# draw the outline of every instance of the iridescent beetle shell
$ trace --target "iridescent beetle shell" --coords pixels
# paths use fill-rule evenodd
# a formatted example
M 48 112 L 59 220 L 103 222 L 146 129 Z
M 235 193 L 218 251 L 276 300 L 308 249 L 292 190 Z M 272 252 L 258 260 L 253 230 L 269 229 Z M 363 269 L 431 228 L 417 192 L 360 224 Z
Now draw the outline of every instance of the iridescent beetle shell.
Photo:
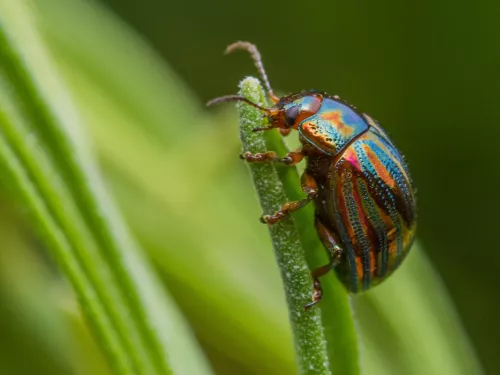
M 231 96 L 215 99 L 212 103 L 231 100 L 240 100 L 259 108 L 267 114 L 269 126 L 258 130 L 277 128 L 285 135 L 293 129 L 298 131 L 302 149 L 281 159 L 272 152 L 244 156 L 249 161 L 277 161 L 292 165 L 306 157 L 307 166 L 302 177 L 302 188 L 308 197 L 300 201 L 286 203 L 282 209 L 273 215 L 264 215 L 265 222 L 272 224 L 282 219 L 284 215 L 301 208 L 310 201 L 314 201 L 316 209 L 316 226 L 320 238 L 330 255 L 331 263 L 313 271 L 314 289 L 313 302 L 305 306 L 310 307 L 321 299 L 321 287 L 318 278 L 333 268 L 348 290 L 354 293 L 366 290 L 387 278 L 401 263 L 409 251 L 415 236 L 416 224 L 416 211 L 414 191 L 407 166 L 402 156 L 382 128 L 369 116 L 360 112 L 338 97 L 315 91 L 307 91 L 278 98 L 271 89 L 258 52 L 254 46 L 246 42 L 238 42 L 228 48 L 229 52 L 235 49 L 246 49 L 252 54 L 274 105 L 269 108 L 262 108 L 242 97 Z
M 338 98 L 314 91 L 310 91 L 284 97 L 277 103 L 275 113 L 292 113 L 296 118 L 291 127 L 298 130 L 301 142 L 306 150 L 307 160 L 306 173 L 313 177 L 318 186 L 318 194 L 315 200 L 317 218 L 328 230 L 337 235 L 339 244 L 344 250 L 341 260 L 335 269 L 345 286 L 353 293 L 365 290 L 381 282 L 397 268 L 408 252 L 413 241 L 416 227 L 416 209 L 412 183 L 405 161 L 381 127 L 369 116 L 358 111 Z M 272 114 L 269 119 L 272 124 L 277 116 Z

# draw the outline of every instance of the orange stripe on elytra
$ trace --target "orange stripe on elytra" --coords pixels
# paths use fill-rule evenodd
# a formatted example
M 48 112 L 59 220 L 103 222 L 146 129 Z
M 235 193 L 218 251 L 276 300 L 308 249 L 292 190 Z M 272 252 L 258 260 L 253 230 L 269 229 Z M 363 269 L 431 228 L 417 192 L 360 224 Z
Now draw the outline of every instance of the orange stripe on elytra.
M 377 140 L 376 142 L 379 147 L 385 152 L 396 165 L 398 169 L 399 169 L 406 180 L 407 186 L 411 186 L 408 175 L 406 173 L 405 169 L 398 158 L 394 157 L 393 152 L 392 152 L 388 149 L 384 143 Z
M 367 157 L 376 171 L 378 176 L 389 186 L 393 188 L 396 184 L 395 180 L 393 179 L 385 165 L 381 161 L 375 152 L 371 148 L 369 145 L 363 144 L 363 149 Z M 383 145 L 378 144 L 380 148 Z
M 356 268 L 358 282 L 360 280 L 362 280 L 363 270 L 362 258 L 357 256 L 356 257 Z

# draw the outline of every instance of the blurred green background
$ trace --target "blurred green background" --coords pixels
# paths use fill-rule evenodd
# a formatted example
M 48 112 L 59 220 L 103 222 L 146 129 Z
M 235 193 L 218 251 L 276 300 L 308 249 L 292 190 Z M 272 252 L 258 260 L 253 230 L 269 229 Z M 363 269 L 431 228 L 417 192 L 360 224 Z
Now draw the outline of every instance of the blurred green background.
M 423 1 L 416 3 L 392 1 L 337 1 L 309 3 L 212 1 L 168 2 L 157 0 L 103 0 L 91 3 L 73 0 L 39 0 L 36 7 L 37 23 L 86 124 L 86 134 L 98 158 L 107 182 L 131 229 L 151 258 L 185 315 L 218 374 L 290 374 L 295 370 L 280 283 L 266 230 L 257 221 L 260 212 L 246 168 L 238 159 L 239 148 L 236 113 L 232 106 L 208 111 L 202 105 L 208 98 L 235 93 L 237 84 L 244 75 L 257 75 L 247 54 L 223 57 L 224 46 L 236 40 L 250 40 L 259 46 L 274 90 L 285 93 L 314 88 L 337 94 L 378 119 L 406 157 L 418 190 L 419 242 L 440 277 L 480 363 L 487 374 L 500 374 L 500 250 L 496 235 L 499 224 L 500 199 L 496 197 L 500 175 L 500 162 L 495 145 L 500 139 L 500 113 L 498 108 L 500 49 L 498 22 L 500 3 L 492 1 L 468 2 Z M 0 309 L 0 374 L 107 374 L 105 361 L 83 322 L 73 295 L 24 217 L 22 208 L 6 191 L 1 196 Z M 369 373 L 423 374 L 417 357 L 398 343 L 406 329 L 420 330 L 425 328 L 393 325 L 388 335 L 369 312 L 385 317 L 405 311 L 403 298 L 384 308 L 364 296 L 353 298 L 365 337 L 362 362 Z M 449 301 L 444 291 L 429 290 L 431 306 Z M 405 291 L 405 270 L 399 271 L 388 281 Z M 431 335 L 414 345 L 441 348 Z M 425 283 L 428 273 L 414 274 L 411 280 Z M 421 324 L 435 326 L 432 316 Z M 422 299 L 414 299 L 416 315 Z M 449 368 L 435 374 L 456 374 Z
M 410 166 L 418 191 L 419 237 L 447 287 L 480 357 L 491 372 L 500 371 L 500 296 L 495 287 L 500 284 L 500 247 L 496 236 L 500 223 L 500 199 L 496 197 L 500 180 L 500 160 L 495 144 L 500 140 L 500 112 L 498 108 L 500 53 L 498 22 L 500 4 L 495 1 L 466 2 L 422 1 L 415 3 L 395 1 L 323 1 L 314 3 L 254 1 L 248 4 L 230 1 L 166 2 L 159 0 L 145 0 L 139 3 L 132 0 L 105 0 L 107 4 L 142 33 L 202 100 L 234 92 L 235 83 L 244 75 L 256 74 L 247 55 L 224 57 L 221 52 L 228 43 L 237 40 L 250 40 L 259 46 L 273 86 L 283 92 L 295 92 L 304 89 L 315 88 L 339 95 L 379 120 L 405 155 Z

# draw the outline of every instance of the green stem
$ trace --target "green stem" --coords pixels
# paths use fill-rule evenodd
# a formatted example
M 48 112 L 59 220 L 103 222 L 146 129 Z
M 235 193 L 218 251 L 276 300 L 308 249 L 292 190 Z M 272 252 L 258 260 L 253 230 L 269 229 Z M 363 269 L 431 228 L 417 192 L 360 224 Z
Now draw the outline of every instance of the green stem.
M 310 273 L 298 231 L 291 216 L 269 227 L 276 258 L 281 273 L 288 306 L 299 370 L 299 374 L 331 375 L 331 373 L 322 323 L 319 309 L 304 310 L 304 304 L 310 300 L 313 291 Z M 251 163 L 249 166 L 264 213 L 272 213 L 278 210 L 287 199 L 285 191 L 275 166 L 271 163 Z M 251 132 L 253 128 L 262 126 L 262 112 L 246 104 L 239 104 L 241 138 L 244 150 L 254 153 L 267 151 L 264 134 Z M 265 105 L 265 94 L 257 79 L 249 77 L 242 81 L 240 87 L 240 94 L 252 101 L 261 105 Z
M 332 375 L 359 375 L 360 371 L 358 340 L 354 319 L 348 295 L 345 288 L 333 272 L 326 275 L 321 280 L 323 292 L 322 301 L 315 308 L 321 310 L 322 324 L 324 328 L 327 345 L 327 353 L 330 363 Z M 298 230 L 308 265 L 310 269 L 327 264 L 329 260 L 326 252 L 318 237 L 314 224 L 314 205 L 310 204 L 293 213 L 294 221 Z M 304 194 L 300 187 L 300 178 L 296 167 L 281 167 L 276 169 L 283 186 L 288 202 L 304 198 Z M 274 151 L 279 155 L 285 155 L 289 150 L 279 132 L 266 132 L 266 144 L 268 148 Z

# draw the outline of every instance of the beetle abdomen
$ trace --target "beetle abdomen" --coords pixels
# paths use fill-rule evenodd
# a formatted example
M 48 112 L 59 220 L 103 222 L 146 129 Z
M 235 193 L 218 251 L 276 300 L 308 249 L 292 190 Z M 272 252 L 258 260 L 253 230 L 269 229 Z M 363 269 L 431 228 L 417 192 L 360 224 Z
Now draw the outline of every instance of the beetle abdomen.
M 328 189 L 331 199 L 325 208 L 331 222 L 340 236 L 344 250 L 344 261 L 336 267 L 337 272 L 347 288 L 353 292 L 365 290 L 379 283 L 397 268 L 406 255 L 412 243 L 415 230 L 415 203 L 410 179 L 404 160 L 387 137 L 377 128 L 372 127 L 348 146 L 333 165 Z

